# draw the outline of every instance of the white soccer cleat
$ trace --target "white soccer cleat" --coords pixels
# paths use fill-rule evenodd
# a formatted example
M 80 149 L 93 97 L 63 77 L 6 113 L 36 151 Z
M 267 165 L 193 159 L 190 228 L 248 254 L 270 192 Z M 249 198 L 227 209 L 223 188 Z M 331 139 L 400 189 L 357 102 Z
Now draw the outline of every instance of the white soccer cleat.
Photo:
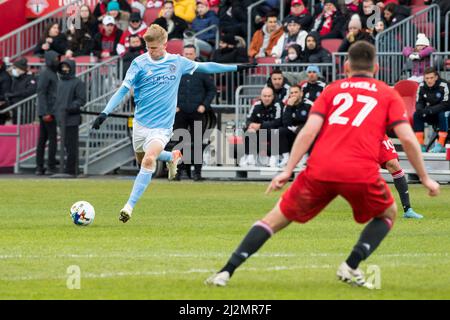
M 206 285 L 216 286 L 225 287 L 230 279 L 230 275 L 228 271 L 224 271 L 215 274 L 206 279 L 205 282 Z
M 367 282 L 366 281 L 363 273 L 360 269 L 356 269 L 356 270 L 349 267 L 346 262 L 343 262 L 339 267 L 337 271 L 337 276 L 339 280 L 352 285 L 363 287 L 365 287 L 369 289 L 374 289 L 374 287 L 371 283 Z
M 239 162 L 239 166 L 242 167 L 246 167 L 247 165 L 247 155 L 243 155 L 240 159 Z
M 182 154 L 180 150 L 176 150 L 172 151 L 172 160 L 167 162 L 166 164 L 168 171 L 168 179 L 170 180 L 174 180 L 176 176 L 178 163 L 182 158 Z
M 277 168 L 278 166 L 279 160 L 279 156 L 275 155 L 271 155 L 269 159 L 269 167 L 273 168 Z
M 126 223 L 131 217 L 133 209 L 127 204 L 121 209 L 119 217 L 120 222 L 121 221 L 124 223 Z
M 250 166 L 256 166 L 256 159 L 254 155 L 253 154 L 249 154 L 248 156 L 247 154 L 247 165 Z
M 280 168 L 284 168 L 287 164 L 289 159 L 290 154 L 288 153 L 283 153 L 279 165 Z

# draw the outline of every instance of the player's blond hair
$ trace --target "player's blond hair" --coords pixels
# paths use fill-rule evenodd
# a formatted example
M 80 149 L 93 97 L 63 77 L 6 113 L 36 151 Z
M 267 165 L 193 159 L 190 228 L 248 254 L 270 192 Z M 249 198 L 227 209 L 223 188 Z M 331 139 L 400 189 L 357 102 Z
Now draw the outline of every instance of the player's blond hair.
M 152 42 L 156 41 L 162 43 L 162 44 L 166 43 L 168 39 L 168 35 L 166 30 L 160 26 L 156 24 L 152 24 L 147 30 L 143 37 L 146 42 Z

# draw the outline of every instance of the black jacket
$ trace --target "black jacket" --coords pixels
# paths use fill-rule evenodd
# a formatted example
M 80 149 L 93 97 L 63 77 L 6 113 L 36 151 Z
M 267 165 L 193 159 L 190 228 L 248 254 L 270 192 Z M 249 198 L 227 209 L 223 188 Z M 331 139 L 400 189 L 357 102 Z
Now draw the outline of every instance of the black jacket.
M 65 55 L 66 52 L 68 48 L 68 42 L 66 37 L 65 34 L 59 34 L 58 36 L 54 37 L 53 36 L 53 41 L 50 45 L 50 47 L 48 50 L 44 50 L 42 49 L 42 45 L 46 42 L 46 38 L 40 40 L 36 47 L 35 46 L 34 54 L 42 56 L 44 56 L 45 52 L 45 51 L 51 50 L 55 51 L 61 55 Z
M 46 67 L 40 72 L 39 77 L 37 83 L 37 98 L 38 114 L 39 116 L 50 115 L 55 115 L 55 103 L 57 91 L 58 81 L 57 70 L 59 63 L 57 59 L 59 55 L 54 51 L 50 50 L 45 53 L 45 59 Z M 55 65 L 55 60 L 57 62 Z
M 210 76 L 210 75 L 202 73 L 195 73 L 192 75 L 184 75 L 182 76 L 178 92 L 178 106 L 183 112 L 188 113 L 195 113 L 199 105 L 203 105 L 207 108 L 210 108 L 211 103 L 216 95 L 216 88 L 214 82 Z
M 6 94 L 9 100 L 9 104 L 10 106 L 14 104 L 31 96 L 36 93 L 37 83 L 36 79 L 34 75 L 26 73 L 16 78 L 13 77 L 10 92 Z
M 301 61 L 303 63 L 329 63 L 333 60 L 332 59 L 331 53 L 327 50 L 321 47 L 321 42 L 320 35 L 316 32 L 310 32 L 306 38 L 306 42 L 307 41 L 309 37 L 313 37 L 316 43 L 316 48 L 311 50 L 307 48 L 305 44 L 305 49 L 302 54 Z
M 339 12 L 341 11 L 336 11 L 332 19 L 331 31 L 327 34 L 323 36 L 321 36 L 321 39 L 326 39 L 343 38 L 343 34 L 345 26 L 345 17 Z M 325 21 L 326 21 L 323 15 L 322 14 L 321 18 L 316 18 L 315 24 L 313 28 L 314 31 L 320 32 L 323 26 Z
M 286 79 L 284 77 L 284 81 L 282 87 L 279 89 L 275 89 L 273 85 L 270 76 L 267 81 L 266 85 L 274 90 L 275 97 L 275 101 L 277 101 L 281 103 L 289 97 L 289 94 L 290 86 Z
M 246 50 L 243 48 L 233 47 L 235 48 L 230 48 L 218 49 L 214 52 L 212 57 L 211 60 L 212 61 L 219 63 L 229 63 L 248 62 L 248 56 Z
M 390 21 L 386 21 L 386 25 L 385 29 L 405 19 L 411 15 L 411 9 L 408 7 L 400 5 L 395 6 L 394 15 Z
M 311 28 L 313 24 L 314 20 L 312 16 L 308 13 L 309 14 L 302 14 L 298 16 L 297 16 L 301 25 L 301 29 L 304 30 L 309 31 Z M 283 26 L 287 26 L 287 22 L 293 15 L 288 15 L 287 17 L 283 19 L 283 23 L 282 21 Z
M 81 122 L 80 108 L 86 104 L 86 91 L 85 84 L 80 79 L 76 78 L 75 73 L 76 68 L 75 61 L 71 60 L 66 60 L 61 62 L 58 69 L 60 80 L 58 84 L 56 100 L 55 104 L 57 111 L 57 121 L 60 126 L 78 126 Z M 61 75 L 61 68 L 62 64 L 68 64 L 71 68 L 69 75 Z
M 444 80 L 439 78 L 433 87 L 428 87 L 425 82 L 420 84 L 419 89 L 417 96 L 416 106 L 416 110 L 420 112 L 427 111 L 428 114 L 436 114 L 440 112 L 446 111 L 450 111 L 450 99 L 449 97 L 450 83 Z
M 11 92 L 10 91 L 12 80 L 10 76 L 6 70 L 6 65 L 0 62 L 0 102 L 5 100 L 4 96 L 7 92 Z
M 326 83 L 322 81 L 318 80 L 317 82 L 313 84 L 308 82 L 305 82 L 301 87 L 303 94 L 302 102 L 311 106 L 313 103 L 319 96 L 324 89 L 326 85 Z
M 290 127 L 302 127 L 306 122 L 311 106 L 311 105 L 301 102 L 297 104 L 292 106 L 285 105 L 283 110 L 282 121 L 282 127 L 288 128 L 292 131 L 297 132 L 299 128 L 289 128 Z
M 261 123 L 261 129 L 276 129 L 282 126 L 282 108 L 280 102 L 274 102 L 268 106 L 264 106 L 261 101 L 257 101 L 252 107 L 247 118 L 246 127 L 251 123 Z
M 172 31 L 168 35 L 168 39 L 183 39 L 183 33 L 187 28 L 188 30 L 188 24 L 184 20 L 180 18 L 175 15 L 173 15 L 172 19 L 174 23 L 174 27 Z M 168 29 L 167 24 L 167 20 L 163 17 L 158 17 L 153 23 L 153 24 L 157 24 L 164 28 L 167 32 Z

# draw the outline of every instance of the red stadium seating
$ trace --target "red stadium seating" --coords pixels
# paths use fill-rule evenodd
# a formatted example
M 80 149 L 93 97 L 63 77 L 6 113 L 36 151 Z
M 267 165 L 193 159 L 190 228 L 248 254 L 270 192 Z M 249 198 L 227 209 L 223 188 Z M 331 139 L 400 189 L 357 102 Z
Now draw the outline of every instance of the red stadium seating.
M 256 59 L 258 64 L 275 64 L 276 58 L 274 57 L 261 57 Z
M 416 6 L 420 5 L 423 6 L 424 4 L 424 0 L 411 0 L 411 1 L 410 5 L 412 6 Z
M 325 39 L 321 41 L 321 46 L 326 49 L 331 53 L 338 52 L 338 49 L 341 44 L 343 40 L 341 39 Z
M 411 8 L 411 15 L 413 15 L 422 10 L 427 8 L 428 6 L 421 4 L 423 5 L 413 5 L 409 8 Z
M 417 92 L 419 85 L 417 82 L 408 80 L 402 80 L 394 85 L 394 89 L 398 92 L 403 99 L 404 100 L 408 116 L 411 124 L 413 123 L 413 115 L 416 109 L 416 98 Z
M 167 42 L 167 52 L 171 53 L 172 54 L 182 54 L 184 45 L 183 40 L 179 39 L 172 39 Z
M 143 20 L 148 26 L 152 24 L 157 17 L 158 19 L 158 15 L 161 9 L 162 8 L 147 8 L 144 14 Z

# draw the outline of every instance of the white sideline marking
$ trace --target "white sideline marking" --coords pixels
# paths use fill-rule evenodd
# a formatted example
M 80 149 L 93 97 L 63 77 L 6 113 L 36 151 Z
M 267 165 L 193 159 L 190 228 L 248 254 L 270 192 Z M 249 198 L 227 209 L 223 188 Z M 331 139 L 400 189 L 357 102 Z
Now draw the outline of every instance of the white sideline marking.
M 94 254 L 69 254 L 47 255 L 24 255 L 20 254 L 4 255 L 0 255 L 0 260 L 15 259 L 38 259 L 61 258 L 95 259 L 114 258 L 171 258 L 169 257 L 182 258 L 223 257 L 229 257 L 232 253 L 209 253 L 205 254 L 187 253 L 170 253 L 168 254 L 131 254 L 127 255 L 119 254 L 102 255 Z M 289 257 L 303 257 L 307 256 L 316 257 L 336 257 L 349 255 L 345 253 L 268 253 L 264 253 L 260 254 L 254 254 L 251 258 L 266 258 Z M 450 253 L 390 253 L 386 254 L 376 254 L 375 257 L 445 257 L 450 256 Z

